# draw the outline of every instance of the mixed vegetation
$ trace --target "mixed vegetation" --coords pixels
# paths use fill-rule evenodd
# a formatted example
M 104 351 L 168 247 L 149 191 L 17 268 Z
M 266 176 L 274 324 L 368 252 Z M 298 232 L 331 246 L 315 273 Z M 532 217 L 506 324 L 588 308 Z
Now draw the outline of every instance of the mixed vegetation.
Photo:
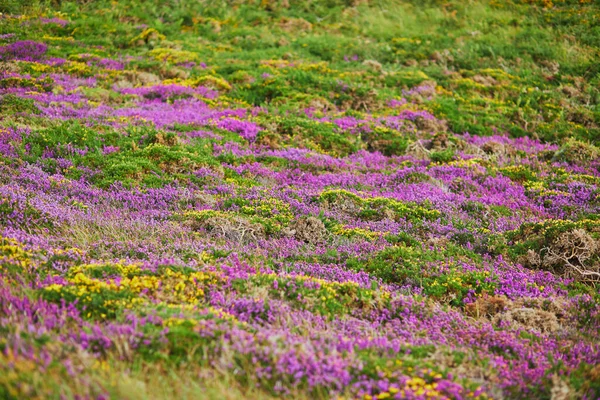
M 322 398 L 399 399 L 597 399 L 600 393 L 600 4 L 591 1 L 377 0 L 232 0 L 70 1 L 0 0 L 0 399 Z

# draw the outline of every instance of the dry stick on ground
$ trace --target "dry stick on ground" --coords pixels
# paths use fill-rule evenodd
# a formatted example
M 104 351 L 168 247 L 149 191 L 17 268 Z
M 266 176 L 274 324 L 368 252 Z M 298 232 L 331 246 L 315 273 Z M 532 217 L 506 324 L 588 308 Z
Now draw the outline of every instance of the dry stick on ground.
M 600 281 L 600 266 L 596 265 L 593 267 L 585 266 L 585 262 L 594 256 L 598 249 L 596 241 L 583 229 L 577 229 L 561 234 L 552 246 L 544 247 L 541 251 L 546 253 L 543 259 L 545 265 L 554 265 L 561 264 L 569 269 L 569 272 L 574 272 L 578 274 L 582 281 L 589 282 L 596 282 Z
M 573 249 L 570 256 L 566 256 L 558 253 L 548 247 L 546 247 L 541 250 L 547 252 L 546 257 L 550 257 L 555 262 L 560 260 L 568 267 L 577 272 L 580 276 L 584 278 L 583 281 L 590 282 L 596 282 L 600 281 L 600 273 L 596 271 L 581 268 L 585 266 L 579 256 L 580 255 L 575 254 L 576 249 Z M 582 267 L 579 267 L 568 261 L 575 258 Z M 591 278 L 585 278 L 587 277 L 593 277 Z

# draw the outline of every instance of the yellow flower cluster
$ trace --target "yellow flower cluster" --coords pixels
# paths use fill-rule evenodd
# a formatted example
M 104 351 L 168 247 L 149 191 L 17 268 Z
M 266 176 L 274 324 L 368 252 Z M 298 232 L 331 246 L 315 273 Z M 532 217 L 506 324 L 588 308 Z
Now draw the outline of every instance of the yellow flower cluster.
M 372 231 L 367 229 L 361 228 L 355 227 L 357 228 L 348 228 L 341 225 L 337 225 L 331 229 L 333 233 L 342 236 L 349 237 L 358 236 L 363 237 L 369 240 L 374 240 L 387 233 L 387 232 Z
M 244 325 L 246 323 L 238 320 L 234 315 L 223 310 L 222 309 L 210 306 L 205 310 L 209 313 L 203 315 L 203 316 L 215 318 L 219 320 L 226 321 L 238 324 Z M 199 325 L 201 320 L 194 318 L 170 317 L 163 320 L 163 325 L 169 327 L 177 326 L 187 324 L 194 326 Z
M 344 293 L 355 292 L 361 287 L 358 283 L 352 281 L 340 282 L 334 282 L 306 275 L 299 275 L 288 278 L 298 283 L 310 282 L 318 284 L 319 288 L 327 292 L 319 298 L 323 301 L 329 300 L 340 297 L 339 296 Z M 375 291 L 370 289 L 364 289 L 364 294 L 378 301 L 388 301 L 391 297 L 391 293 L 384 290 Z M 270 282 L 277 280 L 279 281 L 281 287 L 282 279 L 286 279 L 281 275 L 277 275 L 273 273 L 256 275 L 259 276 L 268 278 Z
M 31 258 L 31 254 L 23 249 L 20 245 L 20 243 L 12 239 L 8 238 L 0 237 L 0 256 L 5 260 L 0 264 L 0 268 L 4 267 L 9 264 L 17 265 L 24 269 L 30 267 L 32 264 Z
M 485 68 L 479 70 L 479 73 L 483 75 L 487 75 L 492 77 L 496 79 L 506 79 L 513 80 L 518 79 L 518 78 L 508 73 L 502 69 L 496 68 Z
M 304 71 L 314 71 L 326 74 L 336 73 L 339 72 L 328 67 L 328 63 L 323 61 L 324 62 L 310 63 L 301 63 L 297 65 L 297 69 Z
M 198 60 L 198 54 L 193 52 L 183 50 L 179 50 L 171 48 L 156 48 L 151 50 L 149 54 L 154 58 L 159 61 L 167 61 L 171 63 L 180 63 Z
M 159 275 L 140 275 L 140 267 L 136 264 L 115 264 L 110 266 L 120 275 L 121 279 L 111 279 L 107 281 L 89 277 L 86 273 L 106 266 L 98 264 L 91 264 L 75 267 L 71 272 L 72 276 L 68 279 L 69 285 L 54 284 L 47 286 L 45 290 L 59 292 L 64 289 L 68 289 L 72 293 L 83 300 L 92 301 L 91 295 L 108 291 L 116 293 L 129 293 L 139 296 L 131 299 L 105 300 L 103 305 L 107 307 L 132 307 L 144 303 L 146 298 L 151 298 L 167 304 L 197 304 L 205 297 L 203 287 L 219 283 L 222 279 L 217 273 L 199 271 L 186 273 L 167 268 Z
M 93 73 L 91 68 L 85 63 L 78 61 L 69 61 L 66 67 L 66 72 L 76 75 L 89 75 Z
M 27 69 L 31 70 L 35 72 L 47 72 L 53 69 L 53 67 L 49 65 L 43 64 L 37 62 L 29 61 L 19 61 L 20 65 L 21 64 Z
M 72 37 L 56 37 L 45 35 L 42 38 L 43 41 L 54 42 L 73 42 L 76 40 Z
M 451 82 L 463 88 L 476 89 L 484 89 L 487 87 L 486 86 L 473 80 L 469 78 L 458 78 L 460 79 L 455 79 Z
M 407 42 L 409 43 L 420 44 L 422 40 L 418 39 L 401 37 L 396 37 L 398 38 L 392 38 L 392 43 L 403 43 Z
M 473 158 L 469 159 L 460 159 L 451 161 L 447 163 L 447 165 L 452 166 L 454 166 L 462 168 L 474 167 L 478 167 L 481 165 L 480 164 L 483 160 L 479 158 Z
M 7 347 L 5 351 L 0 352 L 0 385 L 7 391 L 3 393 L 7 398 L 27 398 L 29 384 L 14 385 L 13 382 L 24 382 L 24 378 L 31 376 L 38 370 L 38 366 L 35 361 L 27 359 L 18 355 L 18 353 L 13 352 L 10 347 Z
M 137 36 L 133 38 L 130 42 L 131 44 L 137 43 L 141 41 L 145 42 L 149 40 L 156 40 L 161 41 L 166 39 L 166 37 L 158 32 L 157 30 L 153 28 L 148 28 L 150 29 L 146 29 Z
M 404 71 L 402 71 L 394 72 L 393 75 L 399 77 L 403 80 L 418 79 L 426 80 L 431 78 L 428 75 L 421 71 L 402 70 Z
M 504 172 L 512 173 L 529 171 L 528 170 L 528 168 L 522 165 L 510 165 L 499 169 L 499 171 Z M 530 171 L 533 176 L 534 176 L 538 175 L 534 171 Z

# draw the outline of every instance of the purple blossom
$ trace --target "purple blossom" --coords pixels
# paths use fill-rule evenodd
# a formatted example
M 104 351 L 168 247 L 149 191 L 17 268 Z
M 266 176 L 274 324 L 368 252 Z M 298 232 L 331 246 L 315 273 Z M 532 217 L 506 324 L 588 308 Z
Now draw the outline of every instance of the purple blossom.
M 36 61 L 42 58 L 45 54 L 47 50 L 47 45 L 43 43 L 28 40 L 24 41 L 18 41 L 4 46 L 0 46 L 0 60 L 6 61 L 14 59 L 28 61 Z

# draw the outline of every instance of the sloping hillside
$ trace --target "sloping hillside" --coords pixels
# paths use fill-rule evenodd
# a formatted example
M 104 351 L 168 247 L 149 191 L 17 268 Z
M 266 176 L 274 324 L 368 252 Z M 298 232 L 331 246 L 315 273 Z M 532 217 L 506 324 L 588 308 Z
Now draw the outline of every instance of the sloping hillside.
M 62 1 L 0 0 L 0 399 L 330 399 L 595 399 L 600 397 L 600 8 L 594 1 L 552 1 L 242 0 Z

